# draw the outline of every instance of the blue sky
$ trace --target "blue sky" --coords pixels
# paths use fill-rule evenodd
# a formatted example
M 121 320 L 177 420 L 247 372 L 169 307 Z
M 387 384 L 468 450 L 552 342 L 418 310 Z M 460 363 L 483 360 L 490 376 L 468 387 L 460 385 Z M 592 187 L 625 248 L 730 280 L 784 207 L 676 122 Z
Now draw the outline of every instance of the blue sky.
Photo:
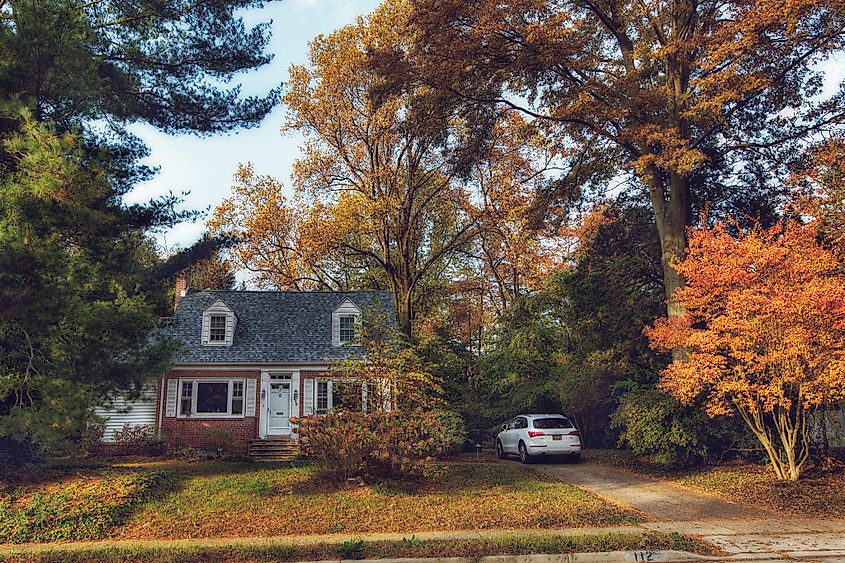
M 251 161 L 259 174 L 271 174 L 288 185 L 293 163 L 298 156 L 298 149 L 301 139 L 297 136 L 280 132 L 284 117 L 284 107 L 278 106 L 265 118 L 260 127 L 227 135 L 204 138 L 166 135 L 147 125 L 135 125 L 131 129 L 146 142 L 152 151 L 146 163 L 160 167 L 160 173 L 151 181 L 141 184 L 127 196 L 128 203 L 141 202 L 171 192 L 190 191 L 183 207 L 190 209 L 213 208 L 229 194 L 233 175 L 239 163 Z M 357 16 L 368 14 L 376 8 L 381 0 L 282 0 L 269 3 L 263 10 L 251 10 L 243 15 L 249 25 L 272 19 L 272 38 L 268 50 L 276 56 L 270 64 L 257 71 L 243 75 L 236 81 L 241 83 L 245 94 L 262 94 L 287 78 L 288 67 L 293 63 L 306 63 L 308 42 L 319 34 L 326 34 L 343 25 L 353 22 Z M 205 229 L 201 221 L 179 225 L 158 237 L 160 243 L 167 248 L 190 245 Z M 821 64 L 827 76 L 823 98 L 832 95 L 845 76 L 845 55 Z
M 143 139 L 152 151 L 147 163 L 161 168 L 154 180 L 139 185 L 126 197 L 129 203 L 142 202 L 169 192 L 191 191 L 183 207 L 190 209 L 203 209 L 215 206 L 229 194 L 233 176 L 239 162 L 253 162 L 257 173 L 273 175 L 288 184 L 288 178 L 297 155 L 300 139 L 296 136 L 279 132 L 284 120 L 284 109 L 278 105 L 259 127 L 222 136 L 203 138 L 185 135 L 173 136 L 164 134 L 149 125 L 132 125 L 132 131 Z M 262 94 L 287 78 L 288 67 L 293 63 L 306 63 L 308 42 L 319 34 L 326 34 L 343 25 L 353 22 L 357 16 L 368 14 L 378 6 L 380 0 L 283 0 L 269 3 L 264 9 L 249 11 L 243 15 L 249 25 L 272 19 L 272 37 L 268 51 L 276 55 L 271 63 L 256 71 L 237 77 L 245 94 Z M 204 229 L 203 221 L 192 224 L 182 224 L 158 237 L 164 247 L 187 246 L 197 239 Z

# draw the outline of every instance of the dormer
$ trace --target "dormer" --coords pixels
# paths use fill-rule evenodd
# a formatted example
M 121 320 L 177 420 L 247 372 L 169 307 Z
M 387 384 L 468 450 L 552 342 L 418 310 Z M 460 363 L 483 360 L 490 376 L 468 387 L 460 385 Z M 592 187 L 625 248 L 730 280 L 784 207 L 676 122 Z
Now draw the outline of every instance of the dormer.
M 349 299 L 345 299 L 342 303 L 335 308 L 332 314 L 332 346 L 338 346 L 359 345 L 361 318 L 361 309 Z
M 202 344 L 205 346 L 232 346 L 237 319 L 233 310 L 221 299 L 218 299 L 213 302 L 203 311 L 202 326 Z

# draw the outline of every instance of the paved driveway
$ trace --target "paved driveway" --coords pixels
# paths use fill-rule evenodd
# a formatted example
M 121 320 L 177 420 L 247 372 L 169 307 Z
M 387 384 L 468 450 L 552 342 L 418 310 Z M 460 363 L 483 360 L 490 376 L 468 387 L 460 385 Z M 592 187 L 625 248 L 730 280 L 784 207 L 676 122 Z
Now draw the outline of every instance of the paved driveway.
M 624 470 L 603 466 L 588 462 L 576 464 L 547 464 L 534 466 L 541 471 L 560 477 L 566 481 L 614 501 L 628 505 L 653 516 L 658 521 L 690 521 L 704 519 L 774 519 L 778 517 L 775 513 L 760 509 L 737 504 L 709 494 L 689 490 L 665 481 L 637 475 Z
M 639 475 L 620 469 L 585 462 L 578 464 L 545 464 L 533 466 L 538 470 L 557 477 L 612 501 L 628 505 L 650 516 L 654 521 L 642 523 L 641 527 L 655 531 L 674 532 L 697 536 L 714 544 L 729 554 L 813 559 L 831 557 L 845 562 L 845 519 L 787 519 L 772 511 L 740 504 L 712 495 L 683 488 L 669 482 Z

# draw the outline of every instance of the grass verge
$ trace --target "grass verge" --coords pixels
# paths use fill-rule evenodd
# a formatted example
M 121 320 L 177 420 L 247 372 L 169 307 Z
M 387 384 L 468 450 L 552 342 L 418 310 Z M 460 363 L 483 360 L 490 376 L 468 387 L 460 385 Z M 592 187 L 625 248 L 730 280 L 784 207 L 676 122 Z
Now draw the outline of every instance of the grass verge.
M 492 555 L 562 554 L 580 552 L 677 550 L 706 554 L 717 554 L 712 547 L 698 540 L 673 533 L 652 533 L 637 534 L 607 534 L 572 536 L 553 535 L 525 537 L 503 536 L 495 539 L 418 541 L 412 537 L 398 541 L 375 541 L 352 540 L 339 544 L 322 543 L 308 546 L 279 543 L 258 545 L 237 544 L 215 547 L 140 547 L 42 551 L 9 557 L 6 561 L 11 562 L 79 563 L 84 562 L 185 562 L 190 563 L 219 562 L 243 563 L 247 562 L 360 559 L 439 557 L 476 557 Z

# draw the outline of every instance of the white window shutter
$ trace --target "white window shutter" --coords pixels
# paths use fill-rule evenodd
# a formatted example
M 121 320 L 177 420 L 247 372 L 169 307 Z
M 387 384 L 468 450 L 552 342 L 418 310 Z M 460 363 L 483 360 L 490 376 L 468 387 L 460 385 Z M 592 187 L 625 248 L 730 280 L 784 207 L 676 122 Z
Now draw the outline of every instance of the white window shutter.
M 178 379 L 169 379 L 167 382 L 165 416 L 171 418 L 176 417 L 177 411 L 177 403 Z
M 390 380 L 385 380 L 382 382 L 383 386 L 383 411 L 392 411 L 392 401 L 391 403 L 392 395 L 392 386 Z
M 208 345 L 210 338 L 210 315 L 206 313 L 203 316 L 202 322 L 201 339 L 203 345 Z
M 233 339 L 235 323 L 235 319 L 234 315 L 227 315 L 226 322 L 225 341 L 227 346 L 231 346 L 233 343 Z
M 339 314 L 336 310 L 332 315 L 332 346 L 340 346 L 340 341 Z
M 250 417 L 254 417 L 256 408 L 256 379 L 248 379 L 246 382 L 246 395 L 245 416 Z
M 329 380 L 328 383 L 328 407 L 329 411 L 333 410 L 333 390 L 334 380 Z
M 303 402 L 302 406 L 303 410 L 303 416 L 308 416 L 314 414 L 314 402 L 316 379 L 306 379 L 305 381 L 303 393 Z

